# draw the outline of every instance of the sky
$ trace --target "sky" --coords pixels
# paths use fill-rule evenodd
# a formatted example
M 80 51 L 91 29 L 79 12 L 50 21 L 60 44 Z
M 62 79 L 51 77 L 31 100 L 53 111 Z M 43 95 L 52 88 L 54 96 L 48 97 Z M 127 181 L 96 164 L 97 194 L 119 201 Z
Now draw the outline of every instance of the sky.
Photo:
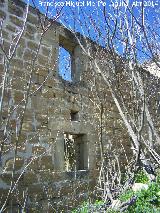
M 71 70 L 71 61 L 72 59 L 70 53 L 63 48 L 61 46 L 59 49 L 59 64 L 58 68 L 59 70 L 59 74 L 64 80 L 72 82 L 70 81 L 72 81 Z
M 128 36 L 128 32 L 130 31 L 132 35 L 136 35 L 134 40 L 137 50 L 137 58 L 141 64 L 146 60 L 147 60 L 151 57 L 151 53 L 146 45 L 146 40 L 143 33 L 141 27 L 136 23 L 144 23 L 145 26 L 149 44 L 154 47 L 160 42 L 160 4 L 159 0 L 102 0 L 71 0 L 34 0 L 36 6 L 42 13 L 46 13 L 48 7 L 48 17 L 54 18 L 59 11 L 61 11 L 61 15 L 57 21 L 61 23 L 67 27 L 88 37 L 100 44 L 102 46 L 106 47 L 108 40 L 108 29 L 110 29 L 109 39 L 113 34 L 115 27 L 117 21 L 119 28 L 113 41 L 114 47 L 117 53 L 123 56 L 125 47 L 125 40 Z M 127 18 L 129 26 L 127 31 L 126 27 L 125 18 Z M 143 1 L 144 9 L 142 14 L 142 12 L 142 3 Z M 108 24 L 105 22 L 107 17 Z M 132 26 L 134 26 L 134 31 L 133 33 Z M 128 55 L 130 53 L 128 47 Z M 24 0 L 26 2 L 30 0 Z M 134 18 L 134 24 L 133 21 L 133 16 Z
M 142 7 L 142 0 L 99 0 L 101 1 L 95 0 L 71 0 L 73 1 L 67 0 L 34 0 L 36 6 L 42 13 L 46 13 L 46 9 L 48 5 L 48 15 L 51 19 L 56 15 L 59 10 L 61 10 L 61 15 L 58 21 L 63 24 L 67 27 L 73 29 L 78 32 L 84 35 L 88 36 L 93 40 L 99 43 L 103 46 L 105 46 L 106 40 L 103 38 L 106 37 L 106 27 L 104 15 L 104 7 L 106 12 L 106 17 L 110 18 L 109 27 L 114 29 L 114 21 L 118 16 L 118 21 L 122 20 L 126 14 L 130 23 L 131 21 L 131 11 L 137 20 L 141 21 Z M 149 25 L 150 27 L 155 26 L 156 33 L 160 35 L 160 28 L 159 30 L 160 23 L 159 18 L 160 20 L 160 4 L 159 0 L 144 0 L 144 23 Z M 97 27 L 101 34 L 99 37 L 99 32 L 96 32 Z M 23 0 L 26 2 L 29 0 Z M 126 8 L 130 8 L 130 11 Z M 29 1 L 32 2 L 32 0 Z

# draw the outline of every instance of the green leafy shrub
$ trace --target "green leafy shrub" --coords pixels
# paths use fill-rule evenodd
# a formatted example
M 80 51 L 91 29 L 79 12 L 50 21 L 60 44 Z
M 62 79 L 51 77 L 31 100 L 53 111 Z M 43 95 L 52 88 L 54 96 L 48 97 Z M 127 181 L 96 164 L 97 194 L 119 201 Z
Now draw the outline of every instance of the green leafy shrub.
M 72 213 L 87 213 L 92 211 L 93 210 L 99 209 L 104 203 L 104 201 L 99 200 L 101 201 L 96 200 L 94 204 L 88 203 L 90 202 L 85 202 L 78 208 L 72 211 Z
M 134 196 L 138 197 L 137 198 L 136 202 L 125 211 L 127 213 L 160 213 L 160 176 L 159 174 L 155 182 L 149 183 L 149 180 L 147 176 L 143 170 L 141 170 L 136 174 L 135 178 L 135 182 L 147 184 L 145 183 L 148 183 L 148 187 L 149 186 L 147 190 L 143 189 L 141 191 L 135 192 L 131 189 L 128 190 L 121 195 L 120 196 L 119 198 L 121 202 L 124 202 L 130 199 Z
M 156 182 L 159 184 L 160 184 L 160 169 L 158 169 L 157 174 Z
M 135 176 L 135 182 L 138 183 L 148 183 L 149 181 L 149 179 L 146 174 L 143 170 L 140 170 Z
M 133 197 L 134 196 L 138 197 L 137 198 L 136 202 L 133 205 L 129 206 L 125 213 L 160 213 L 160 175 L 157 176 L 156 181 L 156 182 L 149 183 L 148 177 L 147 176 L 144 172 L 143 170 L 142 170 L 138 172 L 135 177 L 135 182 L 144 183 L 148 183 L 148 188 L 147 190 L 143 189 L 141 191 L 135 192 L 131 189 L 129 189 L 121 195 L 119 197 L 120 201 L 123 202 L 127 201 Z M 88 203 L 90 202 L 84 202 L 80 207 L 73 211 L 71 212 L 74 213 L 83 213 L 96 212 L 100 212 L 99 210 L 104 203 L 103 201 L 97 201 L 93 204 Z M 119 212 L 111 209 L 109 209 L 105 212 L 108 213 L 117 213 Z
M 88 213 L 89 203 L 87 202 L 83 202 L 83 204 L 78 208 L 72 211 L 72 213 Z
M 132 189 L 128 189 L 126 192 L 121 195 L 120 196 L 119 198 L 121 202 L 123 202 L 129 200 L 134 194 L 133 190 Z
M 146 190 L 142 190 L 135 193 L 135 194 L 137 197 L 137 199 L 134 205 L 129 207 L 127 211 L 127 212 L 134 213 L 140 213 L 138 212 L 145 213 L 156 213 L 160 212 L 160 197 L 159 195 L 160 187 L 158 183 L 151 183 L 150 185 L 149 183 L 149 188 Z

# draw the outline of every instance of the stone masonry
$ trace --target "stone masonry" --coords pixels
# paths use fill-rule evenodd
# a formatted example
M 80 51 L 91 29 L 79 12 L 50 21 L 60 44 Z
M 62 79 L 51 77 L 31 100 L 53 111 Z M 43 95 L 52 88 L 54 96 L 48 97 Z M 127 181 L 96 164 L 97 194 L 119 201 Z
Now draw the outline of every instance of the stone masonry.
M 83 52 L 74 35 L 67 29 L 54 21 L 51 26 L 42 37 L 40 19 L 43 23 L 44 15 L 37 13 L 36 9 L 30 7 L 24 31 L 20 39 L 10 63 L 6 62 L 11 53 L 14 49 L 18 33 L 23 28 L 26 6 L 23 2 L 16 0 L 10 0 L 4 1 L 0 0 L 0 20 L 3 20 L 1 34 L 1 41 L 4 47 L 0 51 L 0 80 L 1 86 L 7 69 L 7 72 L 2 111 L 1 141 L 5 140 L 2 151 L 0 186 L 0 206 L 2 206 L 6 198 L 11 184 L 11 180 L 18 181 L 6 204 L 8 213 L 11 205 L 14 213 L 18 211 L 26 199 L 26 212 L 67 212 L 71 209 L 89 198 L 94 200 L 100 157 L 100 141 L 102 141 L 106 150 L 112 145 L 120 148 L 122 143 L 128 151 L 128 144 L 129 136 L 125 129 L 117 109 L 111 97 L 110 92 L 99 75 L 95 76 L 91 70 L 90 61 Z M 72 57 L 72 82 L 65 81 L 59 74 L 58 59 L 60 46 L 68 50 Z M 68 144 L 73 144 L 75 152 L 73 157 L 70 153 L 71 149 Z M 20 121 L 24 121 L 18 138 L 16 131 L 19 131 Z M 7 121 L 8 135 L 4 134 L 6 123 Z M 13 165 L 16 150 L 15 166 L 13 175 Z M 25 104 L 26 96 L 28 97 L 26 107 Z M 124 152 L 120 156 L 125 159 Z M 127 86 L 122 89 L 127 91 Z M 8 67 L 3 66 L 8 63 Z M 100 94 L 96 95 L 99 90 Z M 108 65 L 107 69 L 111 69 Z M 105 100 L 103 97 L 105 93 Z

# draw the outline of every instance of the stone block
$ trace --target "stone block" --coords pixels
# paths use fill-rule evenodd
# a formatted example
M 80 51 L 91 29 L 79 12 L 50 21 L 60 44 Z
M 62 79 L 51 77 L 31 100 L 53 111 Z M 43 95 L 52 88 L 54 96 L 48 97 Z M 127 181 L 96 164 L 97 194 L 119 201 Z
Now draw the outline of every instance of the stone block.
M 77 182 L 79 183 L 75 183 L 73 186 L 75 191 L 76 189 L 77 194 L 81 193 L 85 193 L 86 191 L 86 189 L 87 191 L 89 187 L 89 183 L 81 181 Z
M 40 177 L 42 182 L 46 182 L 50 184 L 53 183 L 53 178 L 52 171 L 50 170 L 42 170 L 38 172 L 38 174 Z
M 35 25 L 39 24 L 38 17 L 30 13 L 30 10 L 27 18 L 27 22 L 31 23 L 31 24 Z
M 16 27 L 9 23 L 7 25 L 6 23 L 6 28 L 7 30 L 12 32 L 16 32 Z
M 39 46 L 38 45 L 37 43 L 30 41 L 27 42 L 27 47 L 32 50 L 37 51 Z
M 4 40 L 3 43 L 3 48 L 6 54 L 8 55 L 10 47 L 10 43 L 8 41 Z
M 32 61 L 33 60 L 35 56 L 35 52 L 34 52 L 29 49 L 25 49 L 24 54 L 23 60 L 24 59 L 26 61 Z
M 19 47 L 24 49 L 26 46 L 26 39 L 22 37 L 19 42 L 19 44 L 18 42 Z
M 43 47 L 42 45 L 41 50 L 42 55 L 47 56 L 49 56 L 51 50 L 49 50 L 51 49 L 44 46 Z
M 55 43 L 55 39 L 56 39 L 54 30 L 51 30 L 51 27 L 46 33 L 43 39 L 42 43 L 44 46 L 48 46 L 56 44 Z
M 24 12 L 22 8 L 21 8 L 16 5 L 14 5 L 16 4 L 12 2 L 8 2 L 8 11 L 9 13 L 19 17 L 23 17 Z
M 30 34 L 34 34 L 37 30 L 37 27 L 33 25 L 27 23 L 26 26 L 26 33 Z M 34 39 L 33 38 L 33 40 L 34 40 Z
M 33 130 L 32 122 L 30 121 L 26 121 L 28 122 L 23 122 L 22 127 L 23 132 L 24 131 L 29 132 Z
M 23 57 L 24 51 L 24 49 L 20 47 L 17 47 L 16 52 L 16 56 L 19 58 Z
M 39 75 L 38 82 L 40 85 L 43 84 L 46 85 L 46 83 L 44 84 L 44 82 L 47 76 Z
M 12 129 L 16 129 L 17 119 L 14 119 L 10 120 L 10 125 Z
M 39 155 L 44 154 L 46 153 L 46 149 L 44 147 L 40 146 L 34 146 L 32 149 L 32 153 L 35 155 Z
M 4 65 L 0 63 L 0 73 L 1 75 L 0 76 L 2 77 L 2 73 L 4 73 Z
M 40 165 L 40 161 L 38 157 L 37 159 L 34 159 L 29 166 L 28 169 L 32 171 L 36 171 L 41 169 Z M 30 160 L 27 161 L 30 162 Z
M 55 182 L 57 182 L 65 180 L 65 176 L 66 172 L 62 171 L 53 171 L 52 174 L 52 180 Z
M 24 65 L 23 64 L 23 60 L 22 59 L 14 58 L 11 60 L 11 66 L 15 67 L 16 68 L 23 69 Z
M 40 75 L 43 76 L 47 76 L 48 74 L 48 69 L 40 65 L 35 65 L 35 72 Z
M 38 87 L 41 85 L 35 84 L 31 84 L 30 91 L 33 95 L 31 96 L 34 97 L 41 97 L 41 90 L 43 89 Z
M 29 32 L 26 30 L 24 35 L 26 39 L 33 40 L 34 40 L 34 34 Z M 31 30 L 30 29 L 30 31 L 31 31 Z
M 99 176 L 99 170 L 97 169 L 93 169 L 95 170 L 90 170 L 89 173 L 89 178 L 92 179 L 92 178 L 95 179 Z
M 52 88 L 46 86 L 44 87 L 43 87 L 42 91 L 42 95 L 43 97 L 48 99 L 55 98 L 55 93 L 52 89 Z
M 19 91 L 15 91 L 13 97 L 15 105 L 16 104 L 20 103 L 24 98 L 24 94 L 23 93 Z
M 6 13 L 2 10 L 0 10 L 0 19 L 3 19 L 3 21 L 6 17 Z
M 29 186 L 28 189 L 29 198 L 31 202 L 37 202 L 42 200 L 45 199 L 46 196 L 44 191 L 43 190 L 42 186 L 41 184 L 37 184 L 35 185 L 33 184 Z
M 74 192 L 74 188 L 73 188 L 72 184 L 68 184 L 66 185 L 61 187 L 60 190 L 60 196 L 66 196 L 70 195 Z
M 28 172 L 24 173 L 23 178 L 23 184 L 26 186 L 30 186 L 30 185 L 38 182 L 38 179 L 35 173 L 36 172 L 30 171 L 26 171 Z
M 29 143 L 34 144 L 40 143 L 39 142 L 39 135 L 35 133 L 30 133 L 29 135 L 28 133 L 28 138 L 27 138 Z
M 24 21 L 19 19 L 17 16 L 10 15 L 9 18 L 12 23 L 16 26 L 22 27 L 24 23 Z
M 12 175 L 10 174 L 5 174 L 5 173 L 1 175 L 1 180 L 6 184 L 9 186 L 10 186 L 12 179 Z M 0 191 L 1 193 L 1 189 Z M 16 179 L 15 178 L 15 180 L 16 180 Z
M 50 116 L 50 117 L 54 115 L 55 114 L 59 113 L 60 111 L 60 109 L 59 109 L 54 106 L 50 106 L 49 108 L 48 106 L 48 113 Z M 49 117 L 49 121 L 50 120 L 49 122 L 51 121 Z
M 25 140 L 21 140 L 20 138 L 20 141 L 21 145 L 17 145 L 19 146 L 17 148 L 18 152 L 23 153 L 21 152 L 25 153 L 27 150 L 26 149 L 26 145 L 22 144 L 22 142 L 25 143 Z
M 27 83 L 24 79 L 20 78 L 15 79 L 15 77 L 12 82 L 12 89 L 14 90 L 15 89 L 16 90 L 25 91 L 27 86 Z M 25 103 L 21 104 L 24 105 L 24 104 Z
M 52 156 L 42 156 L 41 161 L 40 161 L 42 169 L 47 170 L 47 169 L 51 169 L 51 171 L 54 167 L 52 160 Z
M 24 159 L 23 159 L 19 157 L 17 157 L 15 163 L 15 171 L 22 169 L 24 164 Z M 11 159 L 7 160 L 5 164 L 6 170 L 7 171 L 12 171 L 13 169 L 14 159 Z
M 47 110 L 47 100 L 45 98 L 37 96 L 33 97 L 32 98 L 31 103 L 31 107 L 37 111 L 39 111 L 41 115 L 42 112 L 44 112 L 45 115 L 45 111 L 47 114 L 46 108 Z M 39 117 L 37 114 L 36 116 L 39 118 Z
M 48 58 L 45 56 L 39 54 L 38 57 L 38 63 L 43 66 L 47 66 L 48 62 Z
M 38 124 L 36 126 L 37 131 L 38 130 L 42 130 L 40 131 L 48 129 L 48 122 L 46 121 L 40 123 L 39 121 Z M 47 140 L 44 142 L 47 143 Z
M 2 30 L 2 38 L 6 40 L 7 40 L 11 39 L 9 38 L 9 34 L 6 30 Z
M 51 77 L 49 78 L 48 78 L 45 84 L 45 85 L 49 87 L 53 87 L 54 85 L 54 81 Z

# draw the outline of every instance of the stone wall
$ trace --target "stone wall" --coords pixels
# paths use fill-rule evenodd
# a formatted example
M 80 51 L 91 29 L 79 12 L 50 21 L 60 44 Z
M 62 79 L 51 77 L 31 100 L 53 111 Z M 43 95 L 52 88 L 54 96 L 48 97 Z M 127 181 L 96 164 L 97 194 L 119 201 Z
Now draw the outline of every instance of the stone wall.
M 30 7 L 24 30 L 17 46 L 15 46 L 19 33 L 22 32 L 25 17 L 26 5 L 20 1 L 14 0 L 8 1 L 0 1 L 0 19 L 3 20 L 1 36 L 2 47 L 0 51 L 1 97 L 3 94 L 3 86 L 4 78 L 6 78 L 2 111 L 1 141 L 3 145 L 1 149 L 2 156 L 1 163 L 0 194 L 0 205 L 3 205 L 12 182 L 14 179 L 12 190 L 6 203 L 8 209 L 12 206 L 14 212 L 18 211 L 19 206 L 23 207 L 26 200 L 26 212 L 59 212 L 63 209 L 64 212 L 80 204 L 80 202 L 89 198 L 94 199 L 96 182 L 100 160 L 100 142 L 103 141 L 105 151 L 117 148 L 121 148 L 122 143 L 127 151 L 130 147 L 128 141 L 130 140 L 116 107 L 111 97 L 110 91 L 101 77 L 92 72 L 92 65 L 90 61 L 83 52 L 75 37 L 71 32 L 54 21 L 50 27 L 42 36 L 42 28 L 40 22 L 40 18 L 43 23 L 44 16 L 31 7 Z M 72 55 L 72 82 L 67 82 L 59 75 L 58 64 L 59 46 L 66 48 Z M 64 141 L 73 142 L 76 150 L 74 162 L 72 162 L 72 169 L 66 165 L 65 157 L 66 153 Z M 125 156 L 122 151 L 121 157 L 125 163 Z M 112 65 L 107 67 L 108 73 L 112 69 Z M 73 159 L 69 158 L 69 165 Z M 127 91 L 127 86 L 122 88 Z M 107 64 L 111 64 L 108 59 Z
M 88 96 L 89 89 L 85 83 L 85 78 L 82 72 L 86 72 L 87 62 L 72 33 L 55 22 L 42 37 L 41 34 L 42 31 L 37 11 L 30 7 L 24 31 L 16 48 L 15 46 L 18 34 L 23 28 L 25 16 L 26 5 L 20 1 L 1 1 L 0 17 L 3 22 L 2 29 L 2 44 L 3 48 L 0 53 L 0 62 L 1 84 L 2 85 L 6 72 L 6 77 L 2 113 L 1 141 L 5 140 L 2 150 L 2 155 L 1 168 L 2 168 L 0 185 L 1 207 L 7 196 L 12 180 L 18 181 L 15 187 L 10 195 L 6 205 L 15 209 L 23 205 L 26 194 L 27 200 L 27 204 L 26 209 L 29 208 L 29 212 L 44 212 L 48 207 L 52 213 L 53 210 L 59 212 L 61 208 L 69 209 L 74 207 L 81 201 L 88 199 L 89 196 L 93 197 L 93 192 L 97 175 L 96 158 L 96 147 L 99 140 L 97 131 L 98 119 L 94 117 L 95 108 Z M 80 160 L 83 161 L 82 170 L 70 171 L 66 171 L 64 156 L 64 137 L 65 133 L 81 139 L 73 139 L 82 147 L 83 141 L 83 149 L 80 154 Z M 59 45 L 63 46 L 73 53 L 74 57 L 74 63 L 73 82 L 68 82 L 63 80 L 58 71 L 58 57 Z M 71 113 L 78 113 L 78 120 L 71 121 Z M 7 136 L 4 131 L 5 125 L 8 131 Z M 15 166 L 13 175 L 13 164 Z M 5 70 L 5 63 L 8 67 Z M 16 131 L 20 131 L 19 136 Z M 13 56 L 10 54 L 14 51 Z M 45 17 L 40 15 L 42 19 Z M 22 121 L 22 129 L 20 126 Z

